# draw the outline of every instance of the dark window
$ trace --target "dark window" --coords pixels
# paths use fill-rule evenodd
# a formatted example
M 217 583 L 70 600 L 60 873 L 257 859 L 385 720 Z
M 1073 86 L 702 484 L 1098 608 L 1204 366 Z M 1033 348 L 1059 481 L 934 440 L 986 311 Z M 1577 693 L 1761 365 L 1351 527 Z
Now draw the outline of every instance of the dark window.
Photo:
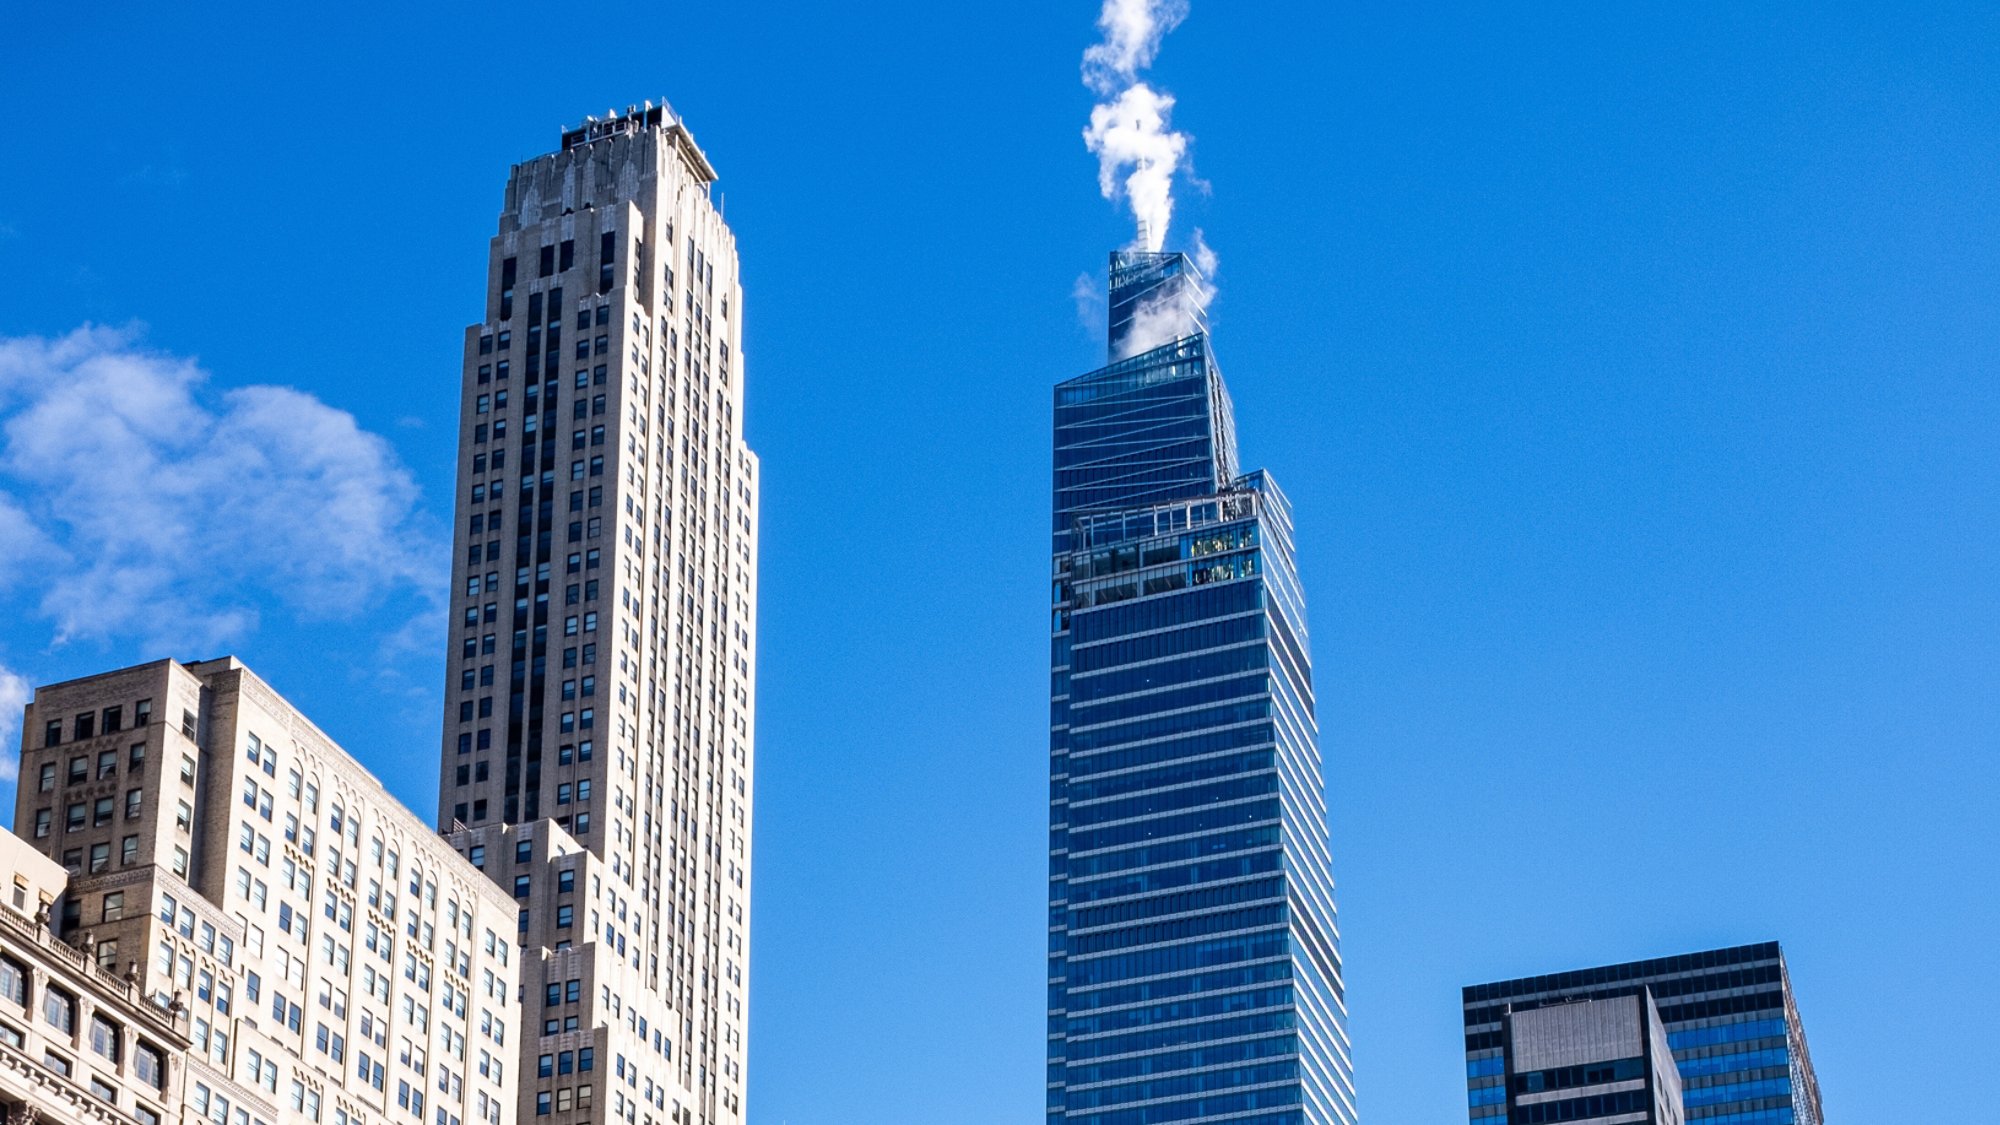
M 10 957 L 0 957 L 0 994 L 18 1006 L 26 1007 L 28 998 L 28 971 L 24 965 Z
M 555 272 L 555 246 L 542 246 L 539 252 L 539 277 L 546 278 Z
M 43 1007 L 44 1019 L 48 1024 L 64 1034 L 74 1034 L 76 1017 L 76 999 L 59 988 L 49 987 L 44 989 Z

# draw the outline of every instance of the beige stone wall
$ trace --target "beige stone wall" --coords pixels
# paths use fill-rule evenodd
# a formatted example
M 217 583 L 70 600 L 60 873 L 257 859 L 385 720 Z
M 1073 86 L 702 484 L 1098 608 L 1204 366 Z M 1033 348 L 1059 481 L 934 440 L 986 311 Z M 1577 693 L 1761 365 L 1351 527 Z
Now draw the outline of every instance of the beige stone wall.
M 29 844 L 76 867 L 56 913 L 63 936 L 112 943 L 146 1001 L 179 1011 L 186 1037 L 184 1097 L 190 1119 L 219 1113 L 240 1125 L 304 1119 L 433 1123 L 441 1110 L 448 1125 L 508 1120 L 517 1105 L 519 1032 L 512 902 L 311 722 L 239 662 L 227 658 L 193 665 L 163 662 L 39 689 L 32 704 L 16 818 L 32 825 L 41 809 L 61 810 L 55 831 Z M 155 720 L 140 729 L 101 734 L 103 708 L 133 705 L 152 699 Z M 99 793 L 119 794 L 108 823 L 98 823 Z M 98 714 L 91 736 L 76 738 L 75 715 Z M 108 866 L 97 871 L 93 843 L 113 841 Z M 121 749 L 101 776 L 96 764 L 100 744 Z M 85 804 L 84 824 L 69 832 L 67 808 Z M 82 756 L 90 775 L 72 784 L 69 763 Z M 51 788 L 41 788 L 42 765 L 59 766 Z M 49 746 L 44 717 L 65 723 Z M 147 747 L 135 768 L 129 753 L 133 744 Z
M 757 461 L 743 441 L 742 290 L 734 237 L 710 199 L 712 170 L 670 115 L 648 126 L 602 125 L 603 138 L 515 166 L 490 252 L 486 318 L 466 333 L 451 642 L 441 763 L 440 821 L 482 828 L 552 818 L 597 858 L 605 896 L 596 965 L 629 978 L 629 986 L 591 1000 L 581 1022 L 636 1041 L 641 1018 L 647 1028 L 644 1072 L 558 1121 L 601 1120 L 630 1106 L 635 1120 L 742 1120 L 754 720 Z M 531 716 L 533 683 L 525 680 L 519 752 L 509 773 L 511 640 L 520 631 L 531 677 L 535 628 L 546 628 L 540 720 Z M 538 414 L 526 409 L 528 355 L 543 356 L 551 327 L 561 333 L 556 365 L 536 375 Z M 555 435 L 551 465 L 523 466 L 521 439 L 532 417 L 538 435 Z M 525 529 L 532 550 L 551 533 L 549 575 L 519 570 L 515 550 Z M 606 231 L 617 246 L 608 286 L 599 291 L 599 248 Z M 562 940 L 541 930 L 539 906 L 531 907 L 530 947 Z M 502 316 L 504 262 L 516 263 L 510 316 Z M 539 276 L 542 247 L 558 249 L 554 275 Z M 523 474 L 536 489 L 521 525 Z M 551 418 L 544 383 L 554 378 L 558 399 Z M 562 244 L 573 246 L 572 269 L 560 270 Z M 551 320 L 547 304 L 560 287 L 561 307 Z M 529 871 L 532 896 L 545 875 Z

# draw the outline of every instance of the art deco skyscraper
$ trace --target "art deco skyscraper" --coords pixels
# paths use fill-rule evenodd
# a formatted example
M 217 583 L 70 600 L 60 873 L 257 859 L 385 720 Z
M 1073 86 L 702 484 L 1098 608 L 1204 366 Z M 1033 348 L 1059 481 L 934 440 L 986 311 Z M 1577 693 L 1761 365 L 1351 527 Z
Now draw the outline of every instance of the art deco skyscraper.
M 1304 602 L 1295 570 L 1290 504 L 1264 472 L 1238 473 L 1231 406 L 1208 342 L 1200 277 L 1185 255 L 1127 252 L 1111 258 L 1109 366 L 1056 386 L 1052 655 L 1048 1121 L 1053 1125 L 1223 1120 L 1242 1125 L 1348 1125 L 1356 1117 Z
M 441 764 L 440 818 L 462 851 L 519 900 L 529 1041 L 523 1047 L 521 1118 L 708 1123 L 742 1121 L 754 726 L 757 460 L 743 441 L 742 293 L 734 238 L 710 196 L 716 174 L 678 116 L 650 102 L 562 132 L 559 150 L 513 167 L 487 271 L 485 318 L 465 331 L 451 639 Z

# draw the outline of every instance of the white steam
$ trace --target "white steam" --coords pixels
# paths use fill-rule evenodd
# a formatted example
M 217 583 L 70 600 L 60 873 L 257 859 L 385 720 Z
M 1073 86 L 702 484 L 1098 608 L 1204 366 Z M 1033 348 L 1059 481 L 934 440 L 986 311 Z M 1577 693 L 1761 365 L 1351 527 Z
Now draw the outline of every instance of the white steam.
M 1186 17 L 1187 4 L 1178 0 L 1105 0 L 1098 22 L 1104 40 L 1086 49 L 1084 56 L 1084 81 L 1096 92 L 1107 95 L 1132 82 L 1138 71 L 1150 65 L 1156 55 L 1162 38 Z
M 1137 74 L 1155 59 L 1162 38 L 1187 16 L 1185 0 L 1104 0 L 1098 23 L 1104 39 L 1085 50 L 1082 67 L 1083 82 L 1104 100 L 1094 107 L 1084 137 L 1088 149 L 1099 158 L 1099 188 L 1106 199 L 1116 200 L 1122 190 L 1138 227 L 1133 247 L 1157 252 L 1163 246 L 1172 215 L 1172 180 L 1186 153 L 1188 136 L 1169 127 L 1174 98 L 1139 80 Z

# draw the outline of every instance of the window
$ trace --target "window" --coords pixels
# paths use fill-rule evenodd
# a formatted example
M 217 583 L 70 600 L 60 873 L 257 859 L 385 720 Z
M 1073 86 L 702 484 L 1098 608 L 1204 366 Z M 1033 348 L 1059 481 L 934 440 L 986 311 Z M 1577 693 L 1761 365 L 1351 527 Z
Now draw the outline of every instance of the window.
M 160 1049 L 145 1043 L 140 1043 L 135 1046 L 133 1053 L 133 1073 L 139 1080 L 155 1090 L 162 1089 L 165 1075 L 165 1055 Z
M 103 709 L 101 716 L 101 732 L 107 734 L 123 730 L 123 710 L 122 705 L 113 705 Z
M 59 745 L 61 741 L 61 735 L 62 725 L 60 720 L 50 720 L 45 724 L 44 747 Z
M 94 737 L 95 733 L 95 721 L 96 717 L 94 713 L 85 713 L 77 716 L 73 719 L 74 733 L 73 737 L 78 741 Z
M 531 887 L 531 877 L 527 875 L 520 875 L 515 877 L 513 887 L 513 893 L 515 898 L 525 898 L 529 896 Z
M 39 839 L 46 838 L 50 833 L 52 813 L 51 809 L 37 809 L 34 815 L 34 838 Z
M 515 863 L 526 863 L 531 861 L 533 857 L 533 846 L 530 840 L 517 841 Z
M 150 723 L 153 707 L 152 699 L 141 699 L 134 705 L 134 727 L 143 727 Z
M 88 779 L 89 761 L 87 757 L 79 755 L 69 759 L 67 782 L 72 785 L 82 783 Z
M 102 900 L 101 921 L 106 923 L 121 920 L 124 915 L 124 891 L 114 891 L 106 894 Z
M 10 957 L 0 956 L 0 995 L 19 1006 L 26 1007 L 28 995 L 27 989 L 28 971 L 24 964 Z
M 66 807 L 66 831 L 73 832 L 82 830 L 85 826 L 86 818 L 86 806 L 81 802 L 73 802 Z
M 94 873 L 100 873 L 110 869 L 110 842 L 91 843 L 89 850 L 89 872 Z
M 115 1064 L 121 1061 L 122 1057 L 120 1029 L 118 1025 L 101 1015 L 94 1014 L 91 1019 L 89 1042 L 90 1048 L 93 1052 Z
M 106 796 L 97 799 L 93 804 L 93 823 L 98 826 L 103 826 L 112 822 L 116 803 L 112 797 Z
M 121 866 L 129 866 L 138 862 L 139 848 L 139 837 L 135 835 L 127 835 L 121 842 Z
M 51 986 L 44 989 L 43 1004 L 44 1019 L 52 1027 L 66 1035 L 71 1035 L 75 1033 L 76 999 L 61 989 Z
M 44 763 L 40 768 L 38 792 L 51 792 L 55 789 L 57 768 L 55 762 Z
M 557 907 L 556 923 L 558 928 L 568 928 L 573 925 L 574 909 L 571 905 L 565 904 Z
M 116 776 L 118 755 L 116 750 L 105 750 L 98 753 L 96 775 L 99 780 Z
M 128 770 L 134 772 L 142 770 L 146 759 L 146 744 L 141 742 L 131 745 L 128 755 Z
M 141 788 L 133 788 L 126 792 L 124 817 L 127 821 L 138 819 L 141 812 L 143 797 Z

